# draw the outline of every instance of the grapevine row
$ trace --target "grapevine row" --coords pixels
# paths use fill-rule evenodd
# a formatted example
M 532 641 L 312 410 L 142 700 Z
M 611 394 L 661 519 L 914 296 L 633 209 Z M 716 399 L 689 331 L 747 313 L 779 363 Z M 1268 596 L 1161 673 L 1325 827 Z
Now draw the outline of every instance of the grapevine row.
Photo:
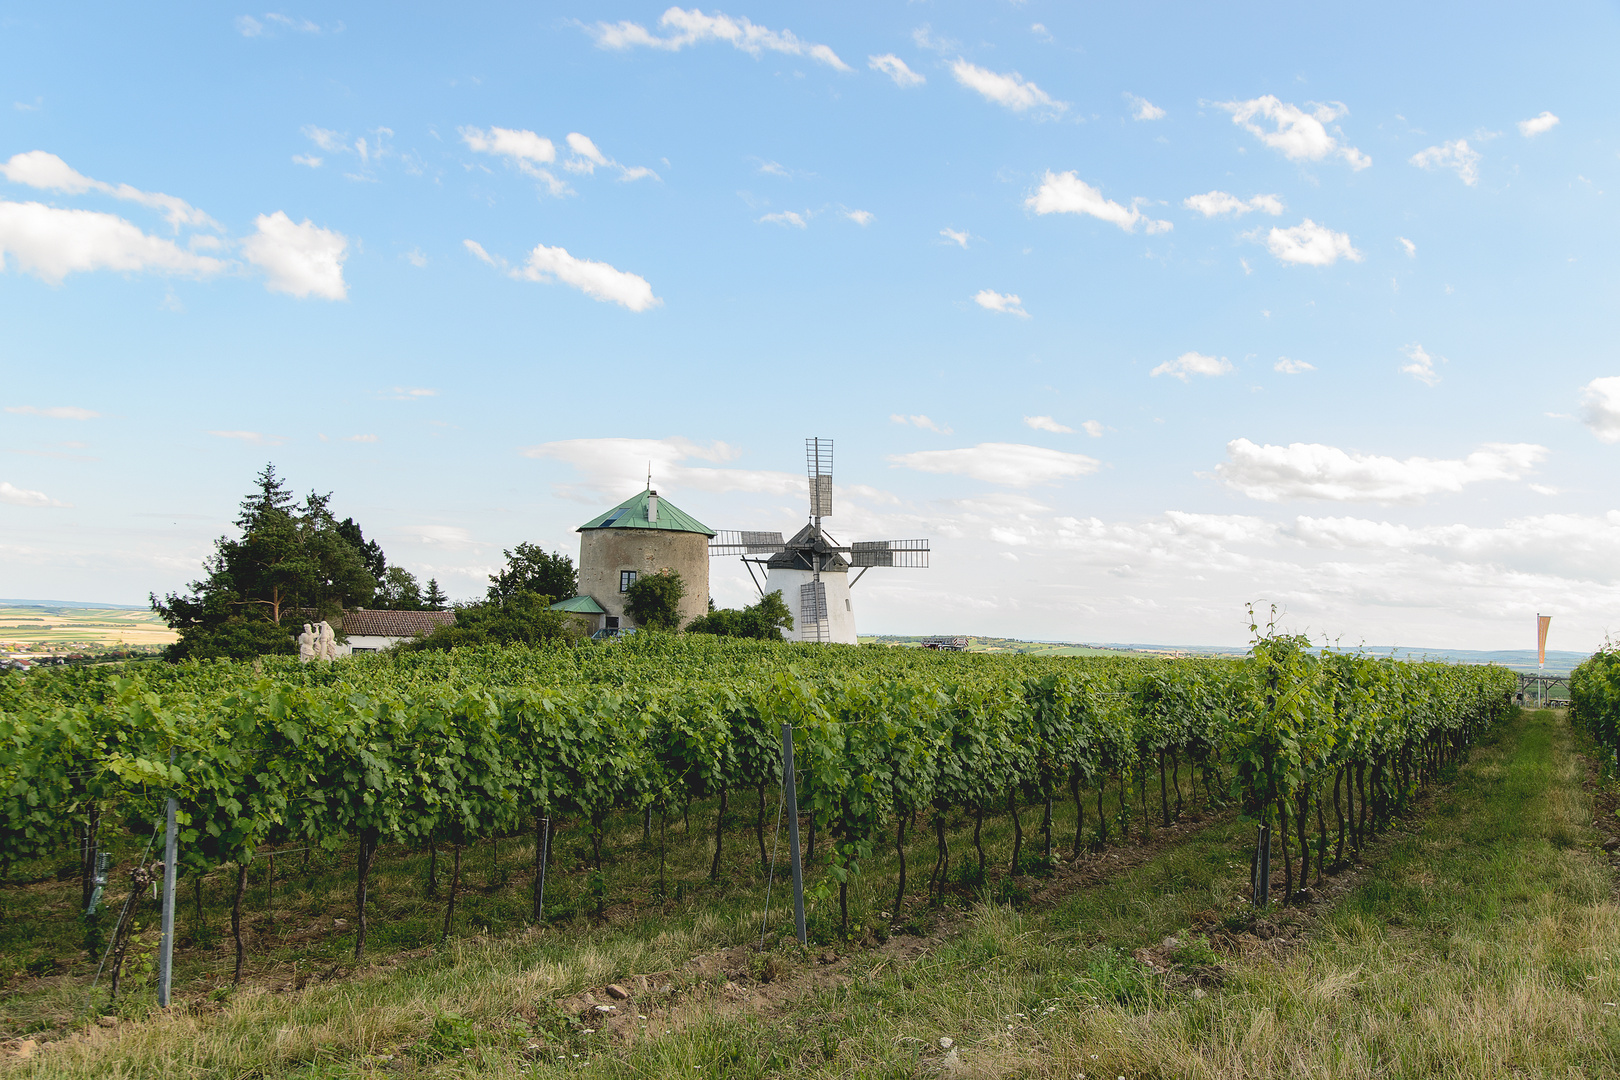
M 210 663 L 27 677 L 0 686 L 0 861 L 46 857 L 99 830 L 104 820 L 147 829 L 171 792 L 180 800 L 181 846 L 190 873 L 236 863 L 239 889 L 248 864 L 265 845 L 353 846 L 356 854 L 357 955 L 365 949 L 368 870 L 380 844 L 461 846 L 564 815 L 587 830 L 600 889 L 604 824 L 614 811 L 669 818 L 699 800 L 729 796 L 750 789 L 763 804 L 779 782 L 781 725 L 793 725 L 800 805 L 823 837 L 846 924 L 848 881 L 892 831 L 903 857 L 906 827 L 932 824 L 939 849 L 929 884 L 942 883 L 951 858 L 943 826 L 946 813 L 1013 814 L 1016 870 L 1022 831 L 1018 807 L 1076 800 L 1078 853 L 1085 816 L 1080 789 L 1100 795 L 1110 778 L 1146 797 L 1155 770 L 1168 817 L 1164 770 L 1198 767 L 1208 790 L 1281 830 L 1289 895 L 1297 856 L 1304 885 L 1314 849 L 1319 871 L 1329 848 L 1323 812 L 1330 789 L 1341 838 L 1358 845 L 1503 711 L 1515 680 L 1503 669 L 1400 662 L 1312 650 L 1303 638 L 1264 637 L 1243 660 L 1035 659 L 642 636 L 607 648 L 486 650 L 371 658 L 335 665 Z

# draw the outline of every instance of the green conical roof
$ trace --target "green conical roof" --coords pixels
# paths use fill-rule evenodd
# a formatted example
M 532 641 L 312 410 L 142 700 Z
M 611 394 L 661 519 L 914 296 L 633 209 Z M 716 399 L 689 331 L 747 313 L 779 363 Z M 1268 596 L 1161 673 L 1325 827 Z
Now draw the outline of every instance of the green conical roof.
M 605 610 L 590 596 L 576 596 L 550 606 L 550 610 L 554 610 L 582 614 L 606 614 Z
M 699 533 L 712 538 L 715 532 L 649 489 L 639 493 L 610 510 L 579 527 L 578 531 L 602 528 L 636 528 Z M 657 497 L 657 521 L 649 521 L 649 499 Z

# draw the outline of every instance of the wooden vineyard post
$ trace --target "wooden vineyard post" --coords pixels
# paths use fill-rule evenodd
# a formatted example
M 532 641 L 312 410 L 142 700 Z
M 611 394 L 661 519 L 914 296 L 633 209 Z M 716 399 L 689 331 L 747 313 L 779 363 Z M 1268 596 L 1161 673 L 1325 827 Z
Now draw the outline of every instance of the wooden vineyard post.
M 539 854 L 539 868 L 537 878 L 534 912 L 534 920 L 536 924 L 543 925 L 543 915 L 545 880 L 549 858 L 549 848 L 551 829 L 551 819 L 548 815 L 543 818 L 542 835 Z
M 783 777 L 782 782 L 790 835 L 790 851 L 796 934 L 800 945 L 807 945 L 803 890 L 803 875 L 801 859 L 793 750 L 793 737 L 791 724 L 784 724 L 782 728 L 783 762 Z
M 1263 824 L 1259 826 L 1252 875 L 1252 901 L 1255 907 L 1264 909 L 1269 903 L 1270 851 L 1270 827 Z
M 177 801 L 172 793 L 166 803 L 165 850 L 163 870 L 160 949 L 159 953 L 158 1004 L 163 1009 L 170 1005 L 171 993 L 177 863 Z M 171 748 L 169 763 L 172 768 L 175 754 Z

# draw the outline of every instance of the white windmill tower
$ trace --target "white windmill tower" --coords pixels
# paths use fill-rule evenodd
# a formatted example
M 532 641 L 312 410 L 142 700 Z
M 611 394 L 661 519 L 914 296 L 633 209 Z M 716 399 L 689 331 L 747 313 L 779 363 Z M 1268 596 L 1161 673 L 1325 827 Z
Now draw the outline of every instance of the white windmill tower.
M 762 596 L 779 590 L 795 621 L 794 629 L 783 634 L 790 641 L 853 644 L 857 641 L 849 590 L 873 567 L 927 568 L 930 547 L 927 539 L 859 541 L 843 547 L 823 529 L 823 519 L 833 515 L 833 441 L 810 437 L 806 442 L 810 504 L 809 523 L 786 542 L 780 532 L 720 531 L 710 542 L 710 556 L 739 555 Z M 757 564 L 764 570 L 763 586 L 752 565 Z M 852 581 L 849 570 L 859 570 Z

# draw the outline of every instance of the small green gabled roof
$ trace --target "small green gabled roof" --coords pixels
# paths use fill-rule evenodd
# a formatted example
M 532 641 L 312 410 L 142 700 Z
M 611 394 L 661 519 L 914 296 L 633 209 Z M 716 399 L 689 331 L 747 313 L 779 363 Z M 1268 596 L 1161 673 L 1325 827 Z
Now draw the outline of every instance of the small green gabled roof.
M 658 497 L 657 522 L 648 521 L 648 499 L 656 493 L 648 489 L 634 496 L 579 527 L 576 531 L 603 528 L 636 528 L 699 533 L 712 538 L 715 532 L 662 497 Z
M 595 615 L 607 613 L 591 596 L 578 596 L 553 604 L 550 609 L 564 612 Z

